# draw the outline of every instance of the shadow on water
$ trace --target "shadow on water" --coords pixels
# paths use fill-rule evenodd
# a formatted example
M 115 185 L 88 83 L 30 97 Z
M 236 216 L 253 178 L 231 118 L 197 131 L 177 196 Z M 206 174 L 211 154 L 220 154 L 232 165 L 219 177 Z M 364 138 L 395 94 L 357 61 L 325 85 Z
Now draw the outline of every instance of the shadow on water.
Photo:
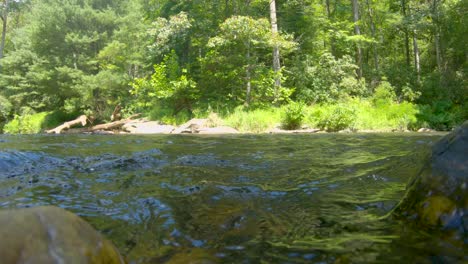
M 451 262 L 464 257 L 460 250 L 436 234 L 427 234 L 399 223 L 382 219 L 402 197 L 409 177 L 417 174 L 430 147 L 441 135 L 401 134 L 358 134 L 348 135 L 324 134 L 318 135 L 169 136 L 1 136 L 0 144 L 0 208 L 16 208 L 43 205 L 56 205 L 81 215 L 114 242 L 121 252 L 136 263 L 183 263 L 193 259 L 210 263 L 349 263 L 405 261 L 428 262 Z

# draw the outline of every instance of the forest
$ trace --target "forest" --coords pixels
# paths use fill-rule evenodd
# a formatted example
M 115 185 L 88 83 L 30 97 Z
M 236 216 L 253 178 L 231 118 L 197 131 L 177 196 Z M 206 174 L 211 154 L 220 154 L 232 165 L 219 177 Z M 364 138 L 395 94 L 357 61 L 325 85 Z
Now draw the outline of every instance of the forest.
M 468 118 L 467 57 L 468 25 L 465 20 L 468 9 L 468 2 L 461 0 L 183 0 L 1 0 L 2 31 L 0 49 L 0 131 L 7 133 L 35 133 L 83 114 L 94 116 L 98 121 L 107 122 L 116 106 L 120 104 L 124 117 L 139 113 L 148 118 L 176 125 L 195 117 L 202 118 L 216 112 L 224 122 L 242 131 L 261 132 L 278 122 L 288 129 L 306 125 L 330 131 L 344 130 L 383 130 L 396 131 L 417 130 L 422 127 L 448 131 Z

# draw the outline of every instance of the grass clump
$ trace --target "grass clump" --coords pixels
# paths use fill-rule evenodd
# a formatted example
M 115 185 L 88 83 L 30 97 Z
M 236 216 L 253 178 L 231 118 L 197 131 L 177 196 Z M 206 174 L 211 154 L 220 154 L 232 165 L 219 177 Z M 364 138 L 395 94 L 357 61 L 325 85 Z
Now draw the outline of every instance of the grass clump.
M 353 131 L 365 130 L 386 131 L 401 131 L 417 129 L 417 118 L 419 111 L 417 105 L 407 102 L 400 103 L 392 101 L 387 98 L 379 97 L 380 98 L 358 99 L 351 99 L 335 104 L 329 104 L 315 105 L 309 109 L 310 114 L 306 117 L 306 121 L 310 126 L 331 132 L 349 129 Z
M 212 112 L 208 114 L 207 118 L 207 122 L 206 126 L 209 127 L 214 127 L 223 126 L 224 124 L 224 122 L 222 118 L 216 113 Z
M 273 109 L 263 109 L 247 110 L 242 107 L 237 107 L 233 113 L 227 115 L 224 121 L 225 124 L 234 128 L 242 132 L 260 133 L 264 132 L 273 127 L 280 122 L 281 118 L 281 114 L 279 110 L 275 108 Z

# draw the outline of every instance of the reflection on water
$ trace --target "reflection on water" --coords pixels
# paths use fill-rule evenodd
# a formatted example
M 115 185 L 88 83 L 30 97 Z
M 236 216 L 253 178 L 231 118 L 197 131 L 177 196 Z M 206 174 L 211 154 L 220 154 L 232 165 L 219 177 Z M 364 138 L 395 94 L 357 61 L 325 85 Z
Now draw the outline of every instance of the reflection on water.
M 387 134 L 356 134 L 351 135 L 323 134 L 319 135 L 161 136 L 1 136 L 0 141 L 0 208 L 15 208 L 42 205 L 55 205 L 72 211 L 82 216 L 114 242 L 121 252 L 136 263 L 182 263 L 197 259 L 203 263 L 326 263 L 416 261 L 424 262 L 453 261 L 463 257 L 462 251 L 448 247 L 442 238 L 436 234 L 428 234 L 382 218 L 402 197 L 406 183 L 419 170 L 431 144 L 438 140 L 441 135 Z

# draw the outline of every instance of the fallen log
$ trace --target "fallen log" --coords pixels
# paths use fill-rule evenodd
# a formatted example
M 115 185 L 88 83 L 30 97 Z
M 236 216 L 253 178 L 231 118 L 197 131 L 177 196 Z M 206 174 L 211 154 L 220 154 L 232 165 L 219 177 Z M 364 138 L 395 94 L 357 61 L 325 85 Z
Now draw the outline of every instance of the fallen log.
M 60 134 L 64 129 L 68 129 L 73 126 L 81 123 L 82 126 L 85 126 L 87 123 L 88 118 L 86 115 L 82 115 L 80 116 L 74 120 L 66 122 L 59 126 L 53 129 L 45 131 L 47 132 L 45 133 L 51 133 Z
M 96 125 L 88 128 L 87 127 L 85 132 L 90 132 L 102 130 L 106 130 L 115 129 L 120 127 L 129 122 L 134 121 L 133 118 L 137 117 L 141 114 L 137 114 L 130 116 L 130 117 L 123 120 L 116 121 L 108 123 Z
M 67 123 L 70 124 L 74 125 L 80 123 L 75 121 L 84 116 L 86 118 L 84 115 L 72 121 L 66 122 L 62 125 L 54 129 L 46 131 L 48 133 L 58 133 L 56 134 L 65 133 L 87 133 L 97 131 L 115 129 L 120 127 L 129 122 L 134 121 L 133 118 L 137 117 L 141 114 L 135 114 L 123 120 L 116 121 L 108 123 L 96 125 L 95 126 L 82 128 L 69 129 L 71 127 L 66 125 Z M 86 123 L 82 124 L 83 126 L 87 124 Z M 67 130 L 64 131 L 64 128 L 67 128 Z

